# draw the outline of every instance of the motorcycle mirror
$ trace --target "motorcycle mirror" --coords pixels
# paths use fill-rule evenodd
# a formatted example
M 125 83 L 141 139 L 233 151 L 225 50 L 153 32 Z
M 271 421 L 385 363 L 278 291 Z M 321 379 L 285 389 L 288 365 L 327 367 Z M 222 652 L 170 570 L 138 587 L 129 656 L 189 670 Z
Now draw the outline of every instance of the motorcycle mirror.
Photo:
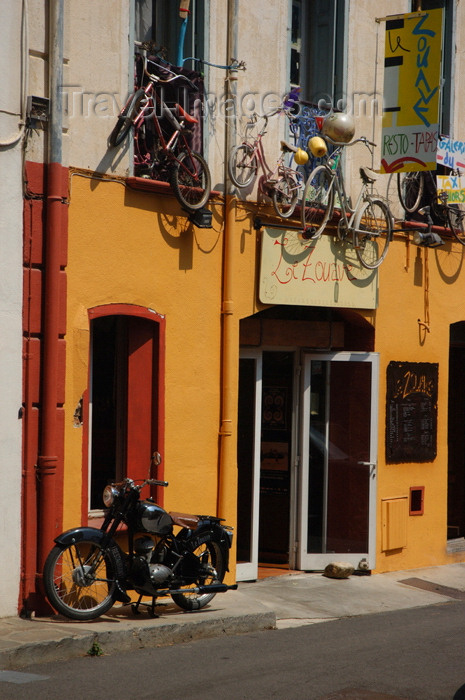
M 152 467 L 156 467 L 160 465 L 162 460 L 161 456 L 159 452 L 155 451 L 152 455 L 151 462 Z

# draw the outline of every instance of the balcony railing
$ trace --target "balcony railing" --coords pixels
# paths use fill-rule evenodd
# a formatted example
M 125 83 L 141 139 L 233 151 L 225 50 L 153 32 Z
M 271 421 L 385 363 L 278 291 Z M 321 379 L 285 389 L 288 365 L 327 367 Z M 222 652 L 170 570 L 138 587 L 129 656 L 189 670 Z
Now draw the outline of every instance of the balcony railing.
M 299 166 L 299 170 L 304 171 L 304 177 L 306 178 L 317 164 L 322 160 L 313 156 L 308 150 L 307 146 L 309 138 L 320 134 L 320 132 L 315 117 L 324 117 L 330 112 L 303 101 L 298 102 L 299 111 L 292 120 L 290 127 L 294 141 L 294 145 L 307 151 L 309 155 L 309 160 L 305 166 Z

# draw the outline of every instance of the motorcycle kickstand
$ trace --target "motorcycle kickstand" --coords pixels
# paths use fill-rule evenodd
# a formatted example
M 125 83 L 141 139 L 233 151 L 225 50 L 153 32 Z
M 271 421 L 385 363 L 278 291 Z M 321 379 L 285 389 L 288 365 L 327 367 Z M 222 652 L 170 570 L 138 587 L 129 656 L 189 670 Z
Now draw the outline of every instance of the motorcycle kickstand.
M 140 610 L 139 609 L 143 595 L 141 594 L 138 599 L 137 602 L 132 604 L 131 607 L 133 614 L 138 615 L 140 614 Z
M 156 596 L 152 597 L 152 602 L 150 606 L 148 606 L 149 608 L 149 615 L 153 618 L 159 618 L 160 616 L 155 612 L 156 602 Z
M 138 599 L 136 603 L 133 603 L 131 607 L 133 614 L 140 614 L 139 608 L 141 604 L 147 606 L 149 614 L 152 618 L 157 618 L 160 616 L 155 612 L 156 602 L 156 596 L 152 597 L 152 602 L 150 603 L 141 602 L 143 595 L 141 594 Z

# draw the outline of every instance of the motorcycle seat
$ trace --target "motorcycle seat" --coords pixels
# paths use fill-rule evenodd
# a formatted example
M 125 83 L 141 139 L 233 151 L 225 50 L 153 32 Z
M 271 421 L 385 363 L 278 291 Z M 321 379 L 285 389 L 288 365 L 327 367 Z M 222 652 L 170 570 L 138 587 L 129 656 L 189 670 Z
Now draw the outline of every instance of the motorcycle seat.
M 169 514 L 175 524 L 189 529 L 195 529 L 197 526 L 200 518 L 196 515 L 177 512 L 170 511 Z

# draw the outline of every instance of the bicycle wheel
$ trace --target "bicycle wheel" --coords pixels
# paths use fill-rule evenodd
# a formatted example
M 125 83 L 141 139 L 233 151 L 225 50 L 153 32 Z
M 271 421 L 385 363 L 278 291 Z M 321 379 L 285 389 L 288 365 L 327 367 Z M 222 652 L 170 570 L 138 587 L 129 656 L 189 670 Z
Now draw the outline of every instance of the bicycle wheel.
M 311 173 L 308 178 L 304 189 L 301 206 L 301 215 L 302 227 L 309 238 L 315 238 L 320 236 L 333 212 L 334 202 L 333 173 L 326 165 L 318 165 Z
M 173 191 L 181 206 L 189 210 L 195 211 L 203 207 L 208 200 L 211 190 L 211 176 L 207 163 L 200 154 L 190 151 L 183 151 L 177 157 L 173 165 L 170 178 Z
M 258 165 L 254 149 L 249 144 L 242 144 L 232 149 L 228 162 L 228 170 L 230 178 L 234 185 L 239 188 L 244 188 L 250 185 L 257 173 Z
M 117 146 L 121 144 L 127 136 L 140 109 L 142 100 L 145 96 L 145 91 L 141 88 L 134 93 L 129 99 L 125 106 L 118 117 L 117 122 L 109 137 L 109 142 L 111 146 Z
M 449 204 L 445 206 L 447 214 L 447 225 L 459 243 L 465 246 L 465 210 L 462 205 L 457 205 Z
M 96 618 L 103 614 L 112 607 L 116 591 L 115 574 L 116 566 L 113 555 L 110 550 L 105 551 L 97 544 L 87 541 L 81 541 L 67 546 L 58 545 L 53 548 L 47 558 L 44 568 L 44 585 L 47 597 L 53 607 L 60 613 L 72 619 L 83 620 L 88 620 Z
M 424 173 L 421 171 L 415 171 L 411 172 L 403 172 L 397 174 L 397 185 L 399 200 L 404 210 L 408 213 L 413 213 L 419 208 L 425 185 Z
M 386 256 L 391 237 L 392 227 L 392 218 L 388 206 L 381 200 L 377 199 L 373 199 L 368 201 L 362 206 L 354 220 L 354 243 L 356 254 L 359 260 L 364 267 L 370 269 L 375 269 L 380 265 Z
M 272 200 L 274 208 L 277 214 L 283 218 L 288 218 L 293 214 L 298 200 L 298 188 L 295 180 L 290 174 L 286 173 L 280 177 L 276 184 L 273 186 L 272 195 Z

